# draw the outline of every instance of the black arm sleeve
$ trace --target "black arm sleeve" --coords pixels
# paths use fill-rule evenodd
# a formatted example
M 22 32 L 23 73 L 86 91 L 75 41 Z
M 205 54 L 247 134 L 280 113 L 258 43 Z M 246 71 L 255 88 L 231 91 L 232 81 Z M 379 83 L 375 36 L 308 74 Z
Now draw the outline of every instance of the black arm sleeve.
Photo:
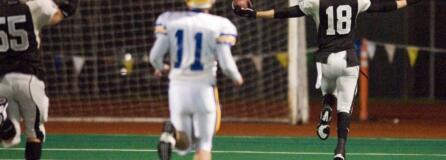
M 75 14 L 76 11 L 78 6 L 79 0 L 55 0 L 56 4 L 58 5 L 60 10 L 61 10 L 65 17 L 69 17 Z
M 298 5 L 296 5 L 296 6 L 283 9 L 275 9 L 274 18 L 281 19 L 296 17 L 299 17 L 306 16 L 304 12 L 302 11 Z
M 407 0 L 407 4 L 408 6 L 416 4 L 422 1 L 420 0 Z
M 393 1 L 383 2 L 377 2 L 371 1 L 371 5 L 367 11 L 368 12 L 370 13 L 375 12 L 387 12 L 394 11 L 398 9 L 397 6 L 397 2 L 392 0 Z

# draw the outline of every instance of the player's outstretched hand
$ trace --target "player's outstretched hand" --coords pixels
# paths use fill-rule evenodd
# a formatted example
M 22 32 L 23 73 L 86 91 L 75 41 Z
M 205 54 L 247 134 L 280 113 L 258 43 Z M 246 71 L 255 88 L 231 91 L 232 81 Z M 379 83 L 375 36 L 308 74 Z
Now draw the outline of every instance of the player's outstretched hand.
M 244 17 L 252 18 L 256 18 L 257 12 L 255 9 L 253 9 L 251 1 L 247 0 L 249 1 L 243 0 L 245 1 L 238 0 L 234 0 L 232 4 L 232 8 L 234 13 L 239 16 Z
M 242 17 L 255 18 L 256 18 L 256 14 L 257 14 L 256 10 L 255 10 L 251 8 L 245 8 L 235 7 L 233 10 L 235 14 Z
M 235 80 L 234 83 L 235 86 L 240 87 L 244 84 L 244 79 L 242 78 L 239 80 Z

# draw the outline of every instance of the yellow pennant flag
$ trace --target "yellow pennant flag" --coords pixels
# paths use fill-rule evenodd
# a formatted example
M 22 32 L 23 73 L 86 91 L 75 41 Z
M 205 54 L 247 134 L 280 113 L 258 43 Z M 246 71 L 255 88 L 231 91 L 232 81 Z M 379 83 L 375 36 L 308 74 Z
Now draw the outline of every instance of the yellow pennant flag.
M 286 69 L 288 68 L 289 63 L 288 58 L 288 54 L 285 52 L 281 52 L 277 54 L 276 57 L 280 64 Z
M 415 47 L 408 47 L 407 50 L 408 50 L 408 54 L 410 62 L 411 67 L 412 67 L 416 64 L 419 52 L 419 48 Z

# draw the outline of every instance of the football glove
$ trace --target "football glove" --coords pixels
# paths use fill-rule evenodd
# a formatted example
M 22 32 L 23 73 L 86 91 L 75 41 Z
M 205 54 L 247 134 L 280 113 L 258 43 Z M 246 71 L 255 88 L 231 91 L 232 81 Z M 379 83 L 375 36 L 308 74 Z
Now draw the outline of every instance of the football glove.
M 252 18 L 256 18 L 257 12 L 255 9 L 251 8 L 241 8 L 240 6 L 236 6 L 233 4 L 232 3 L 232 8 L 234 13 L 239 16 L 243 17 Z

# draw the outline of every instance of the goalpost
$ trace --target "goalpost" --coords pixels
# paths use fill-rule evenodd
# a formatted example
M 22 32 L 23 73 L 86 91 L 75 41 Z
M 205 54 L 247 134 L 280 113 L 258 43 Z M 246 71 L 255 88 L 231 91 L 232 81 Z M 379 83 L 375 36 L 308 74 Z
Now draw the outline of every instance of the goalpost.
M 309 108 L 307 68 L 307 51 L 306 36 L 305 19 L 303 18 L 293 19 L 289 19 L 288 48 L 289 59 L 290 65 L 288 69 L 289 75 L 289 103 L 291 116 L 290 116 L 292 124 L 303 123 L 308 123 L 309 119 Z M 289 5 L 294 6 L 298 4 L 298 0 L 289 0 Z
M 165 11 L 172 10 L 185 10 L 184 0 L 81 0 L 79 10 L 74 17 L 66 20 L 61 25 L 44 29 L 42 40 L 42 50 L 44 63 L 47 73 L 47 93 L 51 99 L 50 112 L 50 121 L 58 121 L 71 122 L 75 121 L 90 122 L 161 122 L 168 118 L 167 90 L 168 84 L 167 77 L 159 80 L 152 76 L 153 69 L 148 63 L 148 53 L 155 39 L 153 32 L 155 21 L 158 15 Z M 236 17 L 231 11 L 230 1 L 217 1 L 211 12 L 229 18 L 238 28 L 239 34 L 238 43 L 232 50 L 240 70 L 246 81 L 245 86 L 238 88 L 234 87 L 229 79 L 218 73 L 219 80 L 218 84 L 223 117 L 224 121 L 246 122 L 307 123 L 309 115 L 306 61 L 305 19 L 290 19 L 288 23 L 284 20 L 256 20 Z M 261 9 L 284 7 L 290 4 L 295 4 L 298 0 L 256 0 L 255 7 Z

